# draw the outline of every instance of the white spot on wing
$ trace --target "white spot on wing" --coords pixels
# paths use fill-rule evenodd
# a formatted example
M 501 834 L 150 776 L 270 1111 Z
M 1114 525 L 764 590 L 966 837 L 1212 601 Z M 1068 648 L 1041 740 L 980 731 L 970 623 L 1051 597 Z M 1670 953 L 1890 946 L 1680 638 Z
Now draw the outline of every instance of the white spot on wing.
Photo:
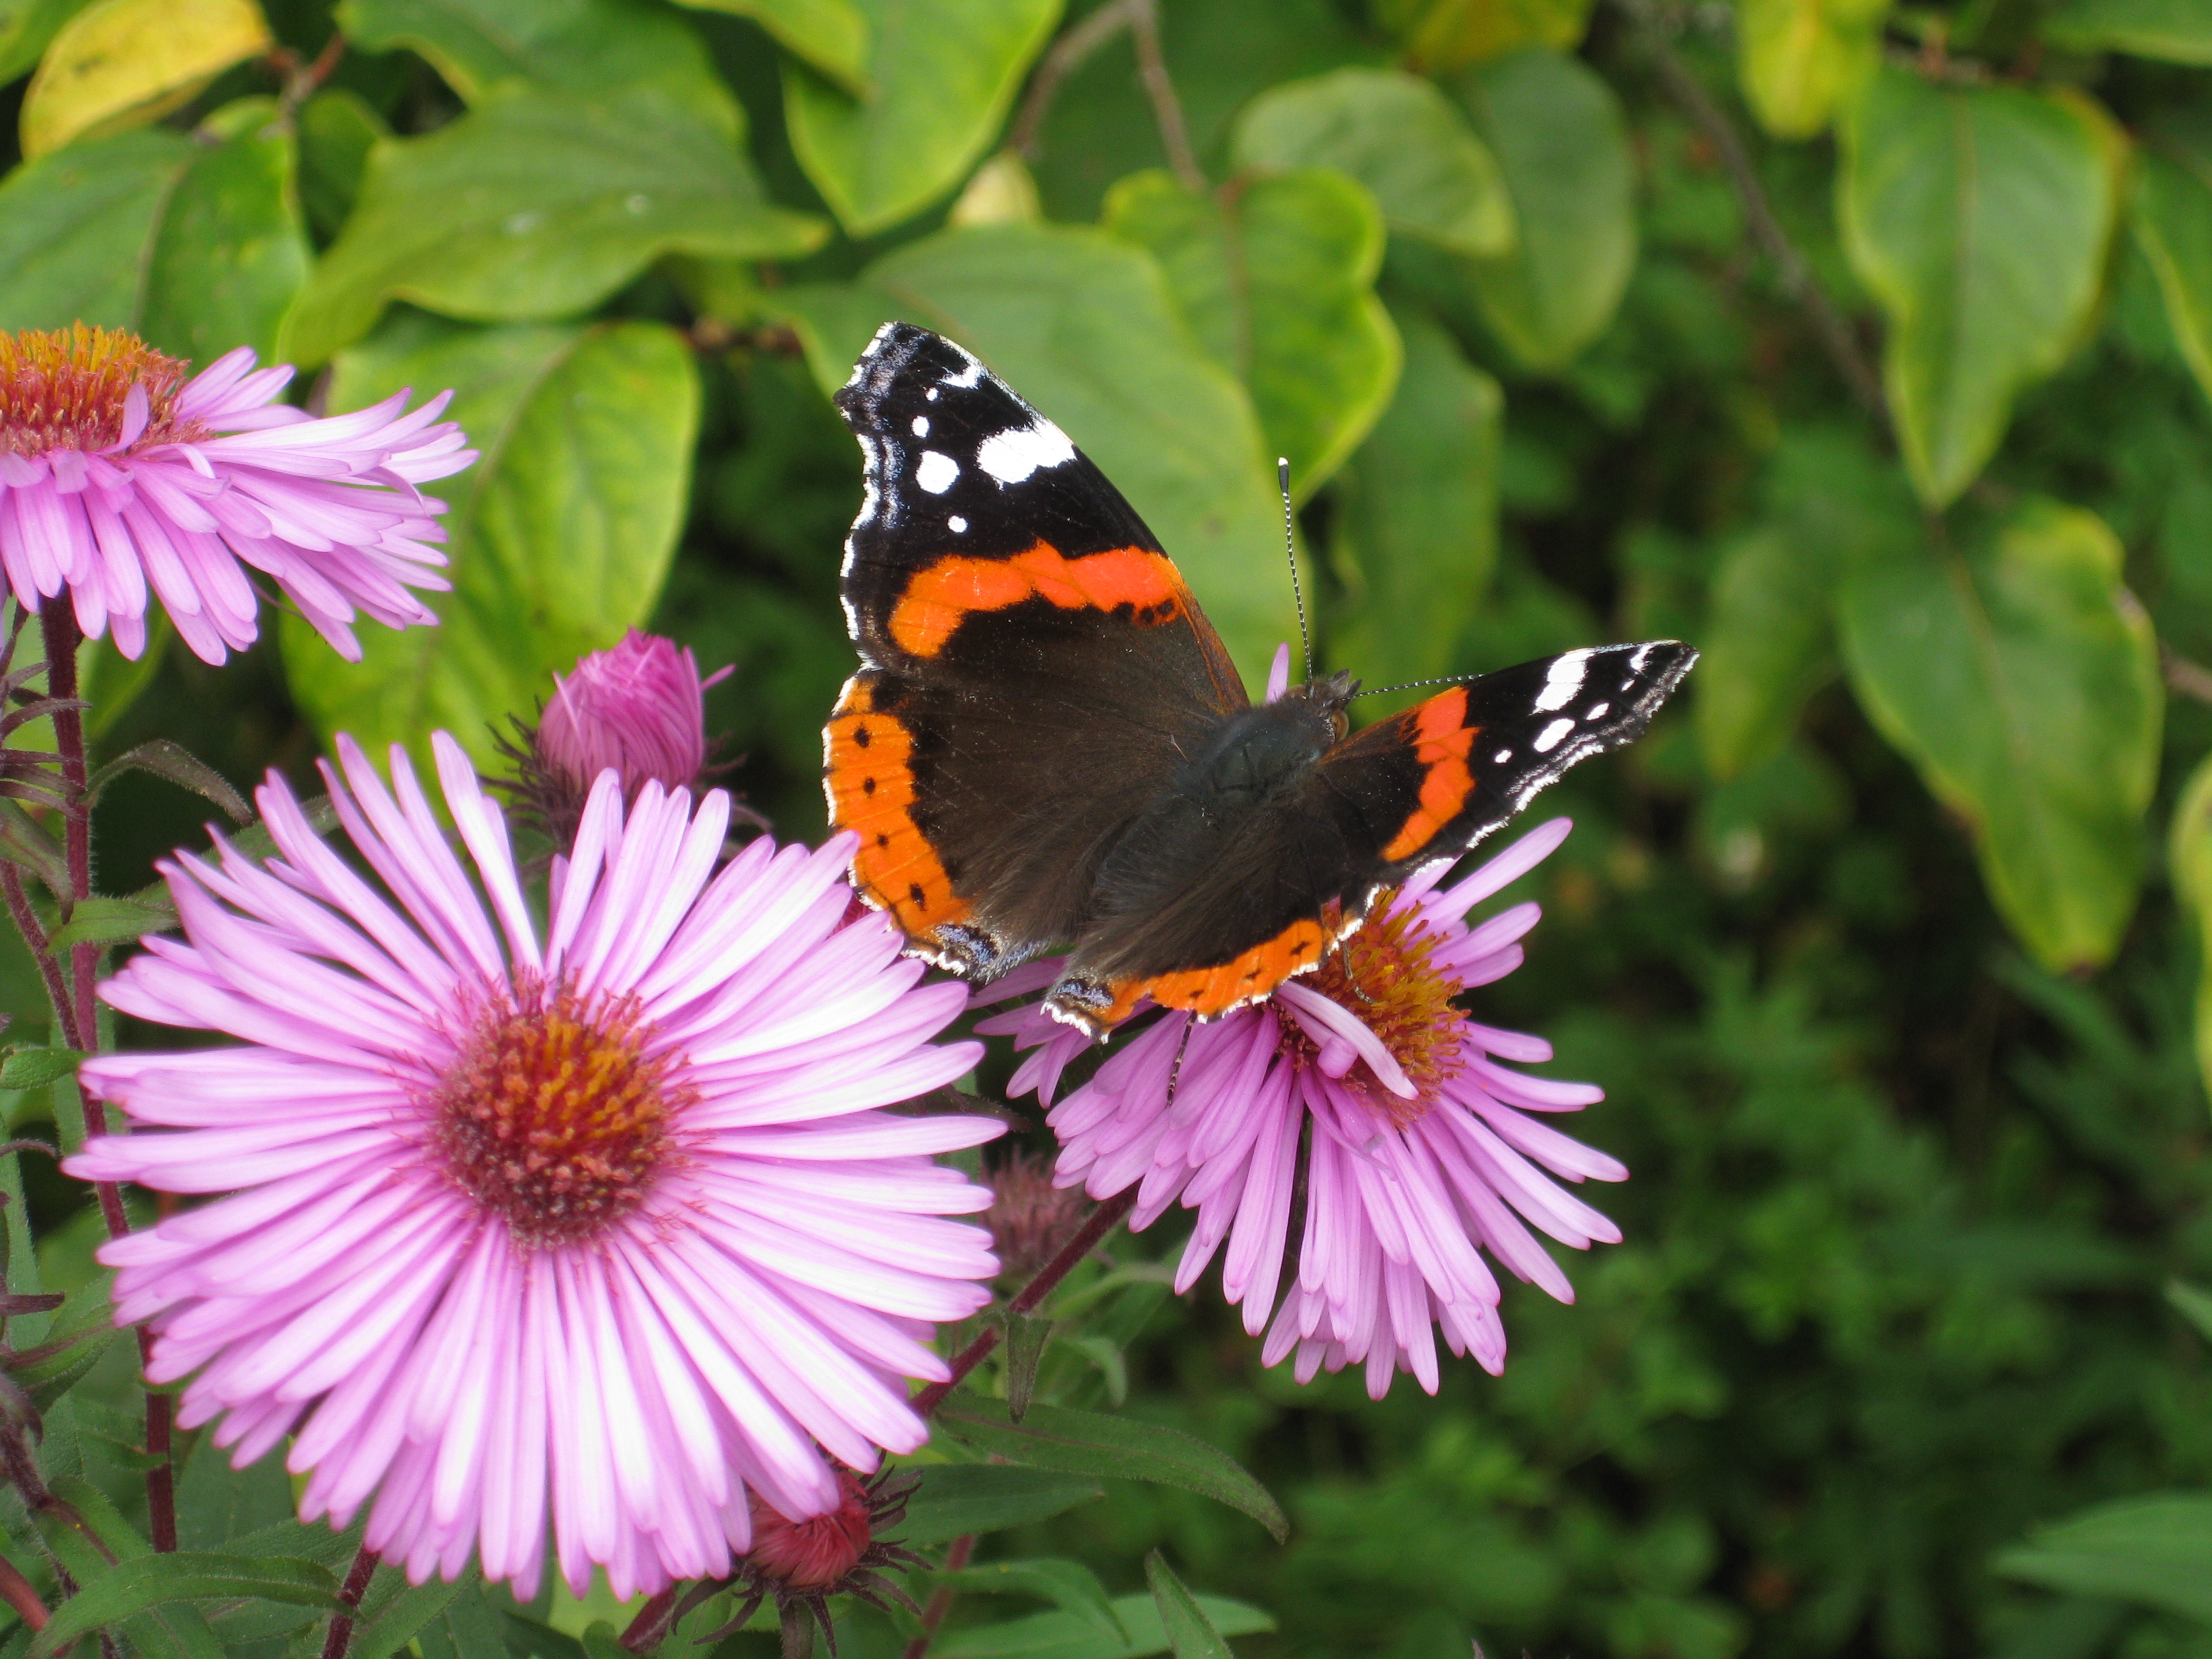
M 934 386 L 927 390 L 925 394 L 927 400 L 933 402 L 939 400 L 941 394 L 939 389 Z
M 1513 751 L 1509 748 L 1498 750 L 1493 757 L 1494 763 L 1502 764 L 1509 761 L 1511 757 Z
M 980 384 L 985 372 L 984 368 L 980 361 L 963 353 L 966 359 L 964 367 L 961 370 L 941 376 L 939 382 L 940 386 L 965 389 L 972 388 Z
M 1602 702 L 1594 705 L 1587 710 L 1583 717 L 1587 720 L 1594 721 L 1603 719 L 1609 711 L 1610 703 Z
M 916 416 L 912 420 L 911 429 L 914 435 L 918 438 L 927 438 L 930 429 L 930 421 L 927 416 Z
M 1027 427 L 1007 428 L 985 440 L 978 448 L 976 460 L 981 469 L 1003 484 L 1018 483 L 1028 478 L 1038 470 L 1059 465 L 1074 459 L 1075 449 L 1064 433 L 1053 423 L 1040 417 Z
M 924 490 L 933 495 L 941 495 L 950 489 L 960 474 L 959 465 L 949 456 L 940 452 L 927 450 L 922 453 L 915 473 L 915 483 Z
M 1641 674 L 1652 651 L 1655 647 L 1653 644 L 1648 643 L 1638 647 L 1631 656 L 1629 665 L 1632 674 Z
M 1551 712 L 1563 708 L 1580 690 L 1585 675 L 1589 650 L 1569 651 L 1553 660 L 1548 671 L 1545 684 L 1534 702 L 1538 711 Z
M 1558 745 L 1572 730 L 1575 723 L 1572 720 L 1563 718 L 1552 721 L 1537 736 L 1532 746 L 1538 754 L 1547 753 Z
M 955 533 L 964 533 L 968 527 L 968 520 L 963 516 L 956 514 L 949 517 L 947 521 L 949 528 Z

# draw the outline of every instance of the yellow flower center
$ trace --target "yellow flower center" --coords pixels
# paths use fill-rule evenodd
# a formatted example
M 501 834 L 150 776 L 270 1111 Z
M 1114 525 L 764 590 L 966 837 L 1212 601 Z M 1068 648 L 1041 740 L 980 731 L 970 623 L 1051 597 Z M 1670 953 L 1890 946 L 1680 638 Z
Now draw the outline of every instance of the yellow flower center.
M 435 1143 L 455 1183 L 486 1210 L 501 1216 L 516 1241 L 530 1247 L 578 1243 L 596 1237 L 639 1206 L 671 1155 L 670 1121 L 691 1097 L 669 1081 L 669 1060 L 645 1053 L 647 1030 L 631 1000 L 595 1006 L 570 990 L 525 988 L 518 1000 L 501 994 L 478 1012 L 459 1058 L 431 1096 Z
M 173 420 L 174 404 L 188 364 L 153 349 L 131 333 L 87 326 L 80 322 L 65 330 L 0 332 L 0 453 L 33 455 L 57 450 L 99 451 L 112 448 L 123 438 L 126 399 L 133 385 L 143 386 L 149 403 L 149 422 L 137 443 L 162 442 L 181 436 Z
M 1402 1128 L 1425 1116 L 1435 1103 L 1437 1087 L 1462 1071 L 1462 1012 L 1453 1004 L 1462 983 L 1431 959 L 1443 938 L 1427 927 L 1417 906 L 1393 911 L 1396 891 L 1388 889 L 1376 896 L 1368 921 L 1336 947 L 1301 983 L 1340 1004 L 1376 1034 L 1417 1091 L 1410 1100 L 1385 1087 L 1364 1061 L 1357 1064 L 1340 1080 L 1395 1125 Z M 1319 1048 L 1293 1018 L 1281 1018 L 1285 1054 L 1300 1063 L 1313 1063 Z

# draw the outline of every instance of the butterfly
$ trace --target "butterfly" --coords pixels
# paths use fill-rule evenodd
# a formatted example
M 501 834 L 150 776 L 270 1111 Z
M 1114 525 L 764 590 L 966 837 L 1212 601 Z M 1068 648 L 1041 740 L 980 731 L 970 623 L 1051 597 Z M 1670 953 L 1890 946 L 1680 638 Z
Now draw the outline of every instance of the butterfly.
M 896 321 L 882 327 L 835 400 L 865 454 L 865 499 L 846 545 L 841 592 L 861 667 L 846 684 L 825 732 L 825 787 L 833 828 L 859 835 L 851 877 L 861 898 L 893 916 L 915 954 L 982 982 L 1060 945 L 1069 952 L 1045 1005 L 1054 1016 L 1101 1036 L 1150 1001 L 1210 1018 L 1262 999 L 1360 925 L 1380 895 L 1425 866 L 1456 858 L 1579 760 L 1638 737 L 1698 654 L 1668 640 L 1581 649 L 1470 679 L 1355 733 L 1349 731 L 1350 678 L 1328 674 L 1258 706 L 1176 567 L 1127 501 L 1063 433 L 959 345 L 925 329 Z

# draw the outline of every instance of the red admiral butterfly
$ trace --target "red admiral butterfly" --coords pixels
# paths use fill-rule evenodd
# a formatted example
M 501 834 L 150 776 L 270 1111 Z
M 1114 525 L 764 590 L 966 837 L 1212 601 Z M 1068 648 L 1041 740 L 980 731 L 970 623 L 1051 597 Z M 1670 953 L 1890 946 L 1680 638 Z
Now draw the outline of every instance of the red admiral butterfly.
M 918 327 L 895 322 L 881 328 L 836 401 L 866 455 L 866 500 L 846 545 L 842 598 L 863 667 L 848 682 L 824 736 L 832 826 L 860 834 L 852 878 L 863 898 L 893 915 L 917 954 L 971 980 L 988 980 L 1065 940 L 1073 951 L 1047 1004 L 1057 1017 L 1099 1035 L 1127 1017 L 1142 998 L 1212 1017 L 1264 997 L 1360 925 L 1378 892 L 1425 865 L 1457 857 L 1580 759 L 1635 738 L 1697 657 L 1688 646 L 1664 641 L 1582 649 L 1474 678 L 1348 736 L 1349 677 L 1328 675 L 1258 708 L 1170 559 L 1125 500 L 1067 437 L 958 345 Z

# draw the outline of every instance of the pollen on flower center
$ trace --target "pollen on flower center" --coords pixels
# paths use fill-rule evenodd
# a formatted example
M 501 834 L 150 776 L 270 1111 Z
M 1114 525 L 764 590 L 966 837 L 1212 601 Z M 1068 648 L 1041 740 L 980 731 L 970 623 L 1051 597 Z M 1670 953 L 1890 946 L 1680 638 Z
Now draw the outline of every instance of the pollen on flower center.
M 687 1098 L 670 1084 L 668 1059 L 646 1054 L 647 1031 L 633 1003 L 594 1004 L 565 987 L 497 996 L 478 1011 L 456 1061 L 431 1094 L 435 1142 L 453 1180 L 483 1208 L 501 1217 L 514 1240 L 529 1247 L 573 1244 L 597 1236 L 640 1204 L 671 1153 L 671 1121 Z
M 1438 967 L 1432 959 L 1442 938 L 1425 925 L 1418 905 L 1395 908 L 1395 889 L 1377 894 L 1368 922 L 1339 945 L 1303 983 L 1347 1008 L 1386 1045 L 1418 1091 L 1410 1101 L 1380 1085 L 1362 1063 L 1342 1079 L 1401 1128 L 1418 1120 L 1434 1104 L 1437 1088 L 1462 1069 L 1462 1014 L 1452 1001 L 1463 987 L 1458 977 Z M 1319 1053 L 1313 1040 L 1295 1019 L 1282 1019 L 1284 1052 L 1297 1061 L 1312 1061 Z
M 128 398 L 134 386 L 142 389 L 147 402 L 147 422 L 140 432 L 129 434 L 137 443 L 175 439 L 173 417 L 176 398 L 188 364 L 152 349 L 130 331 L 101 329 L 78 323 L 64 330 L 0 332 L 0 452 L 29 456 L 59 450 L 96 452 L 112 449 L 126 439 Z

